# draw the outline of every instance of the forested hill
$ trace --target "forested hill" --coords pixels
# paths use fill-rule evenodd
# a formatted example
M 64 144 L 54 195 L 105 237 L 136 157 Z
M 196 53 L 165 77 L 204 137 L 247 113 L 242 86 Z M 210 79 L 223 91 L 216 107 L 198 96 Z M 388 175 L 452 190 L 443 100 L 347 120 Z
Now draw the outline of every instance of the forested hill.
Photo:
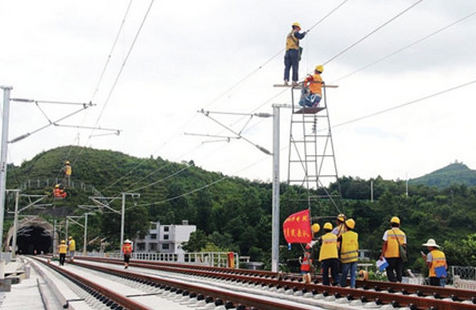
M 272 186 L 268 183 L 227 176 L 220 173 L 209 172 L 195 165 L 193 161 L 178 163 L 168 161 L 161 158 L 136 158 L 118 152 L 71 146 L 66 146 L 43 152 L 18 166 L 8 166 L 7 188 L 18 188 L 30 181 L 23 194 L 50 194 L 49 202 L 52 206 L 42 210 L 31 210 L 28 214 L 39 213 L 48 220 L 61 220 L 67 215 L 81 215 L 85 212 L 84 205 L 92 205 L 93 187 L 105 197 L 118 197 L 110 206 L 118 211 L 121 207 L 121 193 L 140 193 L 139 200 L 126 195 L 126 238 L 148 231 L 151 221 L 159 221 L 164 224 L 180 224 L 184 219 L 197 226 L 198 231 L 186 247 L 191 250 L 235 251 L 256 261 L 264 261 L 269 268 L 271 253 Z M 424 266 L 424 262 L 419 261 L 421 244 L 432 238 L 444 246 L 451 264 L 476 264 L 476 258 L 468 253 L 476 253 L 476 240 L 469 242 L 465 238 L 471 238 L 476 230 L 476 187 L 455 184 L 443 189 L 421 185 L 410 185 L 407 194 L 405 181 L 387 181 L 380 177 L 370 180 L 348 177 L 344 177 L 324 190 L 307 192 L 303 188 L 281 184 L 280 211 L 280 224 L 292 213 L 306 209 L 309 195 L 316 197 L 329 193 L 342 192 L 343 200 L 320 199 L 311 203 L 311 213 L 313 220 L 322 226 L 327 221 L 335 222 L 331 218 L 342 212 L 356 220 L 356 230 L 360 235 L 359 243 L 361 248 L 370 249 L 373 258 L 379 257 L 383 233 L 389 226 L 389 219 L 395 215 L 401 218 L 403 230 L 407 233 L 412 267 Z M 113 250 L 118 248 L 120 225 L 120 215 L 105 211 L 88 217 L 88 234 L 92 237 L 107 238 Z M 72 178 L 73 186 L 67 188 L 68 198 L 59 201 L 51 199 L 51 193 L 55 178 L 62 178 L 61 170 L 65 160 L 70 160 L 73 171 Z M 301 247 L 294 246 L 289 250 L 281 233 L 281 262 L 301 255 Z M 75 235 L 82 235 L 82 228 L 73 224 L 69 230 Z M 11 213 L 6 213 L 5 231 L 11 226 Z M 11 211 L 14 206 L 13 199 L 7 198 L 6 211 Z M 370 201 L 370 184 L 372 180 L 373 186 L 374 202 Z M 81 240 L 77 240 L 78 246 L 82 247 Z M 43 182 L 50 179 L 48 186 Z M 98 246 L 90 245 L 90 250 Z
M 476 186 L 476 171 L 468 168 L 465 164 L 456 162 L 445 167 L 425 175 L 421 177 L 409 180 L 409 184 L 421 184 L 429 186 L 435 186 L 439 188 L 444 188 L 449 186 L 453 184 L 464 184 L 468 186 Z

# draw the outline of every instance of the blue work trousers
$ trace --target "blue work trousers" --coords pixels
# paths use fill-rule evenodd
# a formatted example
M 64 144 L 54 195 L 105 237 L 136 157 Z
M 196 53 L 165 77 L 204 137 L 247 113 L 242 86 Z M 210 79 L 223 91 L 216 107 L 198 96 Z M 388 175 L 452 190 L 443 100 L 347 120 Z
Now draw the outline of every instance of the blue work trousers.
M 340 281 L 340 285 L 341 287 L 345 287 L 346 285 L 347 275 L 350 270 L 350 287 L 355 289 L 356 285 L 356 280 L 357 266 L 357 262 L 351 262 L 353 263 L 348 263 L 342 264 L 342 273 Z
M 289 49 L 291 50 L 286 51 L 284 59 L 285 68 L 284 73 L 284 79 L 285 81 L 289 81 L 290 73 L 291 67 L 292 69 L 292 80 L 293 82 L 297 82 L 299 78 L 298 69 L 299 71 L 299 50 L 293 49 Z

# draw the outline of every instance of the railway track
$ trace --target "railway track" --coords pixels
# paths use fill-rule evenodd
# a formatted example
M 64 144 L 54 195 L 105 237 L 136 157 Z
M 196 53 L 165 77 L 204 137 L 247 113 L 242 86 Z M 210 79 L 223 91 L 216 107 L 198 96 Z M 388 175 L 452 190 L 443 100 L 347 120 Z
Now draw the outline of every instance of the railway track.
M 225 281 L 241 287 L 247 286 L 258 290 L 290 296 L 302 297 L 304 304 L 311 300 L 333 301 L 345 307 L 345 305 L 356 306 L 377 307 L 381 308 L 386 306 L 394 308 L 403 307 L 413 310 L 427 309 L 436 310 L 457 310 L 476 309 L 476 293 L 472 291 L 437 287 L 373 281 L 358 281 L 356 289 L 320 285 L 320 278 L 316 276 L 315 283 L 309 284 L 302 283 L 297 275 L 283 275 L 270 272 L 212 267 L 171 263 L 135 261 L 131 261 L 130 267 L 158 270 L 164 272 L 204 278 L 210 281 Z M 119 259 L 97 258 L 80 258 L 85 261 L 113 264 L 123 264 Z M 259 309 L 300 309 L 295 307 L 289 308 L 279 308 L 275 305 L 268 306 L 250 302 L 247 304 Z M 245 304 L 239 297 L 225 294 L 217 297 L 218 298 Z M 178 289 L 190 291 L 196 289 L 182 284 Z M 144 281 L 153 281 L 146 277 L 136 273 L 135 277 Z M 86 265 L 77 259 L 75 263 L 79 265 Z M 171 282 L 163 285 L 173 286 Z M 203 294 L 211 294 L 210 291 Z

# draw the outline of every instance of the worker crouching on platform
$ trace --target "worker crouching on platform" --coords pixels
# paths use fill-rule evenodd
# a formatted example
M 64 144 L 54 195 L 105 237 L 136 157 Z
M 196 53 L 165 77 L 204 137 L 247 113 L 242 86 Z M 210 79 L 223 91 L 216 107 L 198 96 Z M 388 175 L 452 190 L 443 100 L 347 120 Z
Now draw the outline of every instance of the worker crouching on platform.
M 340 242 L 341 246 L 340 251 L 340 258 L 342 265 L 342 273 L 340 281 L 340 286 L 345 287 L 347 283 L 347 275 L 350 270 L 350 287 L 355 289 L 356 285 L 356 275 L 357 271 L 358 251 L 359 247 L 358 240 L 358 234 L 353 231 L 355 227 L 355 222 L 352 218 L 345 221 L 346 230 L 341 236 Z
M 329 270 L 330 268 L 333 281 L 333 285 L 337 285 L 339 282 L 339 264 L 338 255 L 337 236 L 332 233 L 332 224 L 328 222 L 324 224 L 323 229 L 327 233 L 322 236 L 322 243 L 319 256 L 319 261 L 321 262 L 323 283 L 325 285 L 330 285 L 329 276 Z
M 324 69 L 322 65 L 316 65 L 313 75 L 309 75 L 304 79 L 301 98 L 299 102 L 300 107 L 301 106 L 317 108 L 322 98 L 322 86 L 324 83 L 321 77 L 321 75 Z
M 59 246 L 58 245 L 59 259 L 59 264 L 60 266 L 64 266 L 65 261 L 68 247 L 66 244 L 65 240 L 62 240 Z
M 127 269 L 129 265 L 130 257 L 131 259 L 132 249 L 132 242 L 128 239 L 124 241 L 124 245 L 122 246 L 122 250 L 124 261 L 124 268 Z

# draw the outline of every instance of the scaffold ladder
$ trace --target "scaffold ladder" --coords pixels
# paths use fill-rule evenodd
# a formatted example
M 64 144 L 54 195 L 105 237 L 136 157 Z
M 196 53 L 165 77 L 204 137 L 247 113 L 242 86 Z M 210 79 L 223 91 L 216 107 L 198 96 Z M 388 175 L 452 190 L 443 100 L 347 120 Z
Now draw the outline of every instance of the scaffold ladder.
M 324 188 L 333 182 L 338 182 L 338 174 L 329 115 L 328 104 L 326 96 L 326 88 L 333 87 L 324 85 L 323 90 L 323 97 L 317 108 L 305 107 L 300 107 L 299 102 L 301 91 L 301 87 L 293 87 L 291 91 L 292 93 L 292 110 L 290 130 L 288 172 L 288 184 L 302 186 L 308 190 Z M 314 198 L 328 197 L 336 194 L 340 199 L 340 185 L 339 192 L 331 194 L 326 191 L 326 195 L 318 195 Z M 295 91 L 300 95 L 295 98 Z

